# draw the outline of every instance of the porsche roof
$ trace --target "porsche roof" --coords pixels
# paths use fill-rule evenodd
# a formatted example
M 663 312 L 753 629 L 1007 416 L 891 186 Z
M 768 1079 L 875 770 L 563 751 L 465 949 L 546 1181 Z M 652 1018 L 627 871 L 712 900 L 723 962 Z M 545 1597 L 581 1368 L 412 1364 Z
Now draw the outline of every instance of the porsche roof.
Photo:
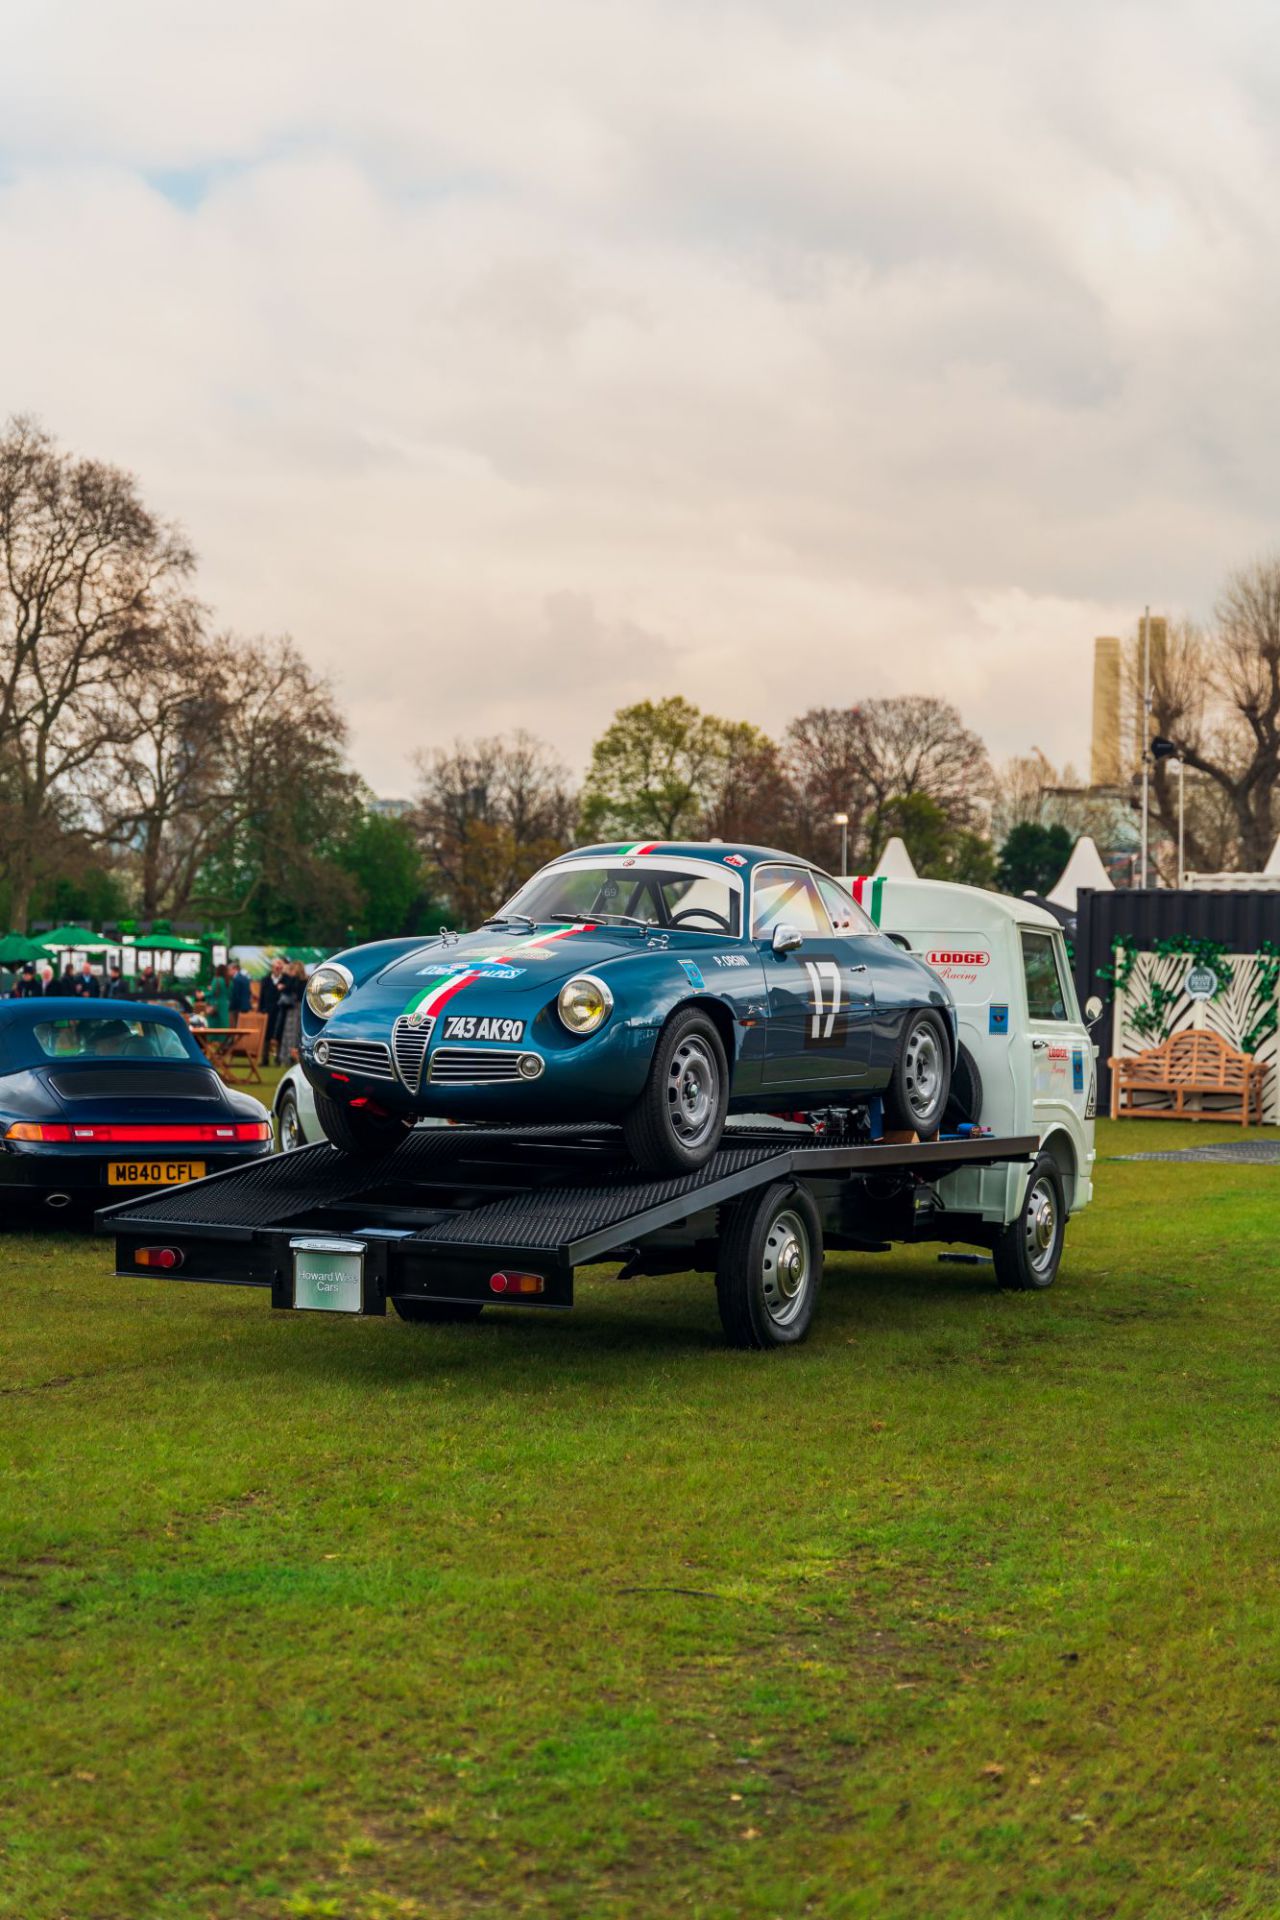
M 815 864 L 802 856 L 775 849 L 731 842 L 672 842 L 660 840 L 604 843 L 571 849 L 557 858 L 565 860 L 596 856 L 663 856 L 704 859 L 708 862 L 741 866 L 752 866 L 762 861 L 782 861 L 808 867 Z

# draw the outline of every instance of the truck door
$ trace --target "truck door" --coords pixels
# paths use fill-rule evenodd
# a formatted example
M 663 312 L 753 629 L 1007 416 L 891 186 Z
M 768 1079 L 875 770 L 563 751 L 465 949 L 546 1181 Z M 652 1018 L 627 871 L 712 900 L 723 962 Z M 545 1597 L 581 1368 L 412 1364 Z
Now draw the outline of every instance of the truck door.
M 1036 1129 L 1043 1138 L 1055 1123 L 1064 1126 L 1077 1144 L 1082 1139 L 1093 1066 L 1091 1042 L 1079 1016 L 1061 933 L 1024 927 L 1019 928 L 1028 1012 L 1027 1039 L 1031 1057 L 1031 1080 Z
M 811 870 L 779 863 L 756 867 L 752 887 L 752 937 L 760 954 L 768 995 L 768 1034 L 764 1084 L 781 1089 L 858 1089 L 869 1077 L 871 1028 L 874 1011 L 874 980 L 860 941 L 835 932 Z M 787 954 L 776 954 L 771 943 L 777 926 L 793 927 L 801 935 L 801 946 Z

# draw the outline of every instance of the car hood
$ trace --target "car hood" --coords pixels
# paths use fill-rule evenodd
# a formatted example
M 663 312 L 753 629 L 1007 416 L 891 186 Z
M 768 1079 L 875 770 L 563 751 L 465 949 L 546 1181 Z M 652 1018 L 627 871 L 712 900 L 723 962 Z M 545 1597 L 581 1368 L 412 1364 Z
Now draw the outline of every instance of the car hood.
M 653 949 L 640 929 L 613 929 L 596 926 L 544 927 L 533 932 L 486 928 L 445 943 L 436 940 L 394 962 L 377 976 L 377 985 L 392 994 L 402 991 L 407 1003 L 421 990 L 449 976 L 475 975 L 490 991 L 519 993 L 557 985 L 575 973 L 592 971 L 619 957 L 641 955 Z

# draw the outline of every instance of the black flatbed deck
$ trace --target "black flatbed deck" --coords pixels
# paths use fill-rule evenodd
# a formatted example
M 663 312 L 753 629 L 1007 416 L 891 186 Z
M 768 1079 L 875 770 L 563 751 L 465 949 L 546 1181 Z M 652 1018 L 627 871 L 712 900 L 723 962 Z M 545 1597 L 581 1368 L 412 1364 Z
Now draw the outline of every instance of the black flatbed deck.
M 901 1202 L 959 1167 L 1031 1160 L 1039 1149 L 1036 1136 L 942 1138 L 932 1142 L 839 1144 L 807 1129 L 738 1125 L 706 1166 L 692 1174 L 657 1179 L 636 1170 L 614 1129 L 466 1127 L 417 1130 L 382 1159 L 357 1163 L 323 1143 L 255 1162 L 144 1198 L 133 1198 L 98 1213 L 98 1230 L 115 1236 L 119 1275 L 148 1273 L 138 1251 L 162 1246 L 181 1256 L 168 1278 L 270 1288 L 274 1306 L 293 1306 L 293 1244 L 301 1237 L 329 1235 L 361 1248 L 365 1274 L 362 1312 L 382 1313 L 388 1299 L 489 1303 L 494 1269 L 535 1270 L 544 1290 L 521 1305 L 571 1306 L 575 1267 L 612 1258 L 624 1260 L 633 1272 L 672 1271 L 712 1263 L 719 1208 L 778 1180 L 800 1181 L 819 1199 L 835 1245 L 881 1244 L 887 1207 Z M 873 1197 L 865 1224 L 858 1219 L 858 1195 Z

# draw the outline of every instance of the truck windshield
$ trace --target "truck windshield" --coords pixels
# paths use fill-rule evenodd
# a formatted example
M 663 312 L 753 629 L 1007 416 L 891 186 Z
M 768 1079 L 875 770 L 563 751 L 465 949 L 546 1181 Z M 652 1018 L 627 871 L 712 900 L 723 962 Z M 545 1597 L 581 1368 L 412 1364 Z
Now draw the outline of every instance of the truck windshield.
M 625 867 L 619 861 L 588 865 L 546 869 L 528 882 L 501 910 L 501 916 L 525 915 L 536 922 L 614 918 L 652 926 L 738 937 L 741 924 L 739 891 L 713 869 L 705 874 L 667 869 L 659 864 Z

